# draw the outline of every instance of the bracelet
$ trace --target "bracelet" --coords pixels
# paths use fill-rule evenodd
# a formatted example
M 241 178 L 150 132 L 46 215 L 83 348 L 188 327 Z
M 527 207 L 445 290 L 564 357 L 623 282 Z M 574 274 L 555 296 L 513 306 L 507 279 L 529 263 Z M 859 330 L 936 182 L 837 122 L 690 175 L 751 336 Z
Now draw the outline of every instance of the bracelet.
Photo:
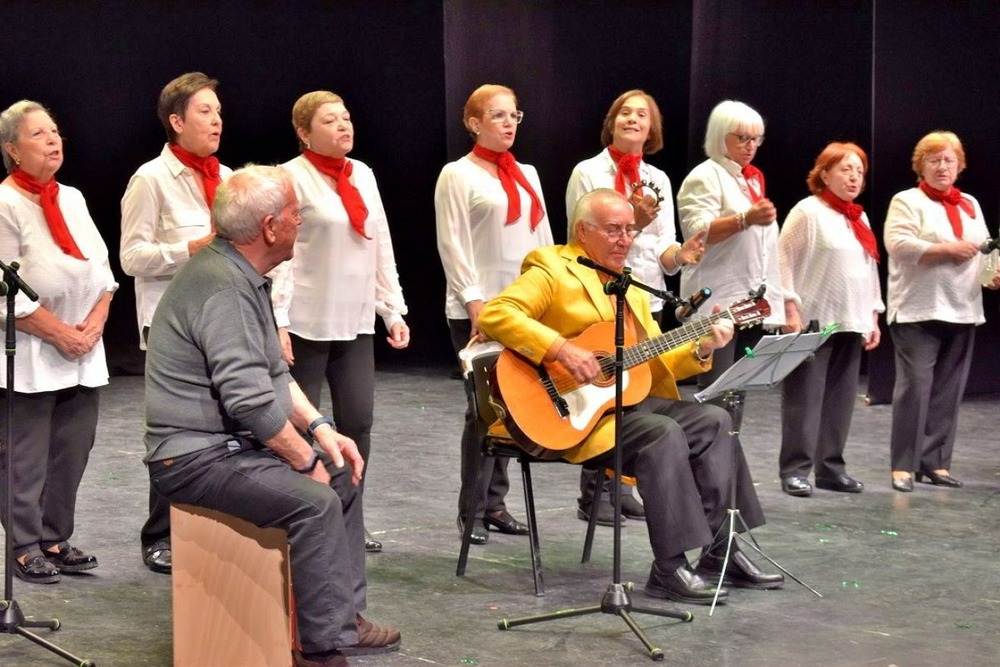
M 317 465 L 319 461 L 319 457 L 317 453 L 313 450 L 312 456 L 309 462 L 303 467 L 294 469 L 296 473 L 304 474 L 308 474 L 312 472 Z
M 712 354 L 710 350 L 707 355 L 702 356 L 701 351 L 701 342 L 702 341 L 698 340 L 693 350 L 693 354 L 698 361 L 703 364 L 707 362 L 710 358 Z
M 329 424 L 335 431 L 336 429 L 335 424 L 332 418 L 327 416 L 321 416 L 310 423 L 306 430 L 307 435 L 312 439 L 315 439 L 315 430 L 320 426 L 324 424 Z
M 679 244 L 674 247 L 673 263 L 679 268 L 687 265 L 687 263 L 681 261 L 680 256 L 682 246 Z
M 746 212 L 737 212 L 736 215 L 737 223 L 741 231 L 746 231 L 748 228 L 748 224 L 746 221 Z

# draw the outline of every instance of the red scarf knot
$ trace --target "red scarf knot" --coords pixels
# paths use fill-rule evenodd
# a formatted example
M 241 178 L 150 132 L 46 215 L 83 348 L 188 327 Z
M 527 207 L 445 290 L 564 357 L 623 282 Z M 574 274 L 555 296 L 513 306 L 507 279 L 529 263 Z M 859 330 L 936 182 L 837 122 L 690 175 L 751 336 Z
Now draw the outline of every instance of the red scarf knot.
M 820 198 L 834 210 L 846 217 L 857 240 L 865 252 L 878 263 L 880 259 L 876 239 L 871 229 L 862 221 L 863 207 L 851 201 L 843 200 L 828 189 L 824 189 L 820 194 Z
M 626 154 L 621 152 L 612 145 L 608 145 L 608 150 L 617 167 L 615 182 L 615 190 L 623 195 L 627 195 L 626 187 L 630 186 L 634 186 L 640 183 L 639 166 L 644 156 L 640 153 L 636 154 Z
M 170 150 L 183 165 L 201 174 L 205 199 L 209 209 L 211 210 L 217 188 L 221 183 L 220 166 L 218 159 L 213 155 L 201 157 L 175 144 L 169 144 Z
M 765 179 L 762 171 L 753 165 L 748 165 L 742 168 L 741 173 L 746 181 L 750 200 L 754 204 L 765 198 Z M 759 183 L 759 189 L 756 187 Z
M 497 165 L 499 179 L 508 201 L 508 207 L 505 225 L 511 225 L 521 218 L 521 207 L 520 196 L 517 191 L 517 185 L 521 186 L 527 193 L 531 199 L 530 229 L 534 231 L 545 215 L 540 199 L 516 163 L 514 156 L 508 151 L 496 152 L 475 144 L 473 148 L 473 154 L 486 161 Z
M 11 175 L 18 186 L 32 194 L 40 195 L 40 205 L 49 230 L 55 242 L 64 253 L 81 260 L 86 260 L 69 231 L 58 201 L 59 186 L 54 177 L 44 184 L 18 167 Z
M 340 197 L 347 212 L 350 224 L 356 233 L 367 239 L 372 239 L 365 232 L 365 222 L 368 216 L 369 212 L 358 190 L 350 180 L 353 170 L 353 164 L 344 157 L 336 158 L 322 155 L 307 149 L 302 153 L 310 163 L 321 173 L 333 179 L 336 184 L 336 191 Z
M 962 196 L 961 191 L 952 185 L 946 193 L 938 190 L 929 185 L 922 179 L 919 184 L 920 190 L 930 199 L 943 205 L 955 236 L 960 241 L 963 237 L 963 227 L 959 207 L 972 219 L 976 218 L 975 210 L 973 204 Z

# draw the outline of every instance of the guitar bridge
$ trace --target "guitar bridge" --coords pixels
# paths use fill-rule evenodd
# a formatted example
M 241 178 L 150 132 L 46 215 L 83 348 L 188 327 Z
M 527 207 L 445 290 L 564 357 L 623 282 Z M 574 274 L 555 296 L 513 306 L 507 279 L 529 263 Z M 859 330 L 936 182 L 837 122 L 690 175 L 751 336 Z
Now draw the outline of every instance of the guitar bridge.
M 560 417 L 566 419 L 570 414 L 568 404 L 566 400 L 559 394 L 546 368 L 542 365 L 538 365 L 537 370 L 541 382 Z

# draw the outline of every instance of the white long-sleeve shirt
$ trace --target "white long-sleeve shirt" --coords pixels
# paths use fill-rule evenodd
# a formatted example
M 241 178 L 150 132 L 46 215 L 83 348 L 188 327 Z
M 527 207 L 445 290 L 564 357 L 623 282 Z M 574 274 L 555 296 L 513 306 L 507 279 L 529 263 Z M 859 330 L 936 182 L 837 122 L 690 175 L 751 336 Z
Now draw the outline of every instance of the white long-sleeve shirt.
M 300 204 L 302 222 L 299 228 L 293 259 L 280 265 L 271 274 L 274 279 L 272 294 L 276 323 L 303 338 L 320 341 L 353 340 L 360 334 L 373 334 L 376 314 L 382 317 L 387 330 L 394 324 L 402 322 L 407 310 L 399 280 L 388 223 L 373 171 L 363 163 L 352 159 L 353 169 L 352 179 L 369 213 L 365 221 L 366 239 L 353 230 L 341 197 L 303 155 L 282 165 L 291 175 Z
M 165 144 L 159 156 L 141 166 L 131 178 L 121 201 L 121 228 L 120 261 L 125 273 L 135 278 L 137 320 L 141 348 L 146 349 L 142 334 L 144 328 L 150 326 L 155 309 L 172 277 L 189 258 L 188 242 L 204 237 L 211 232 L 211 216 L 201 183 L 189 168 L 185 167 Z M 233 171 L 220 164 L 220 175 L 224 181 Z
M 639 163 L 639 175 L 641 180 L 652 183 L 658 188 L 663 199 L 658 214 L 635 238 L 627 256 L 626 264 L 633 269 L 633 276 L 642 282 L 662 290 L 666 289 L 663 266 L 660 262 L 661 255 L 676 242 L 673 193 L 669 179 L 663 171 L 643 161 Z M 567 186 L 566 197 L 567 220 L 570 230 L 574 224 L 573 212 L 578 201 L 584 194 L 600 188 L 615 188 L 617 166 L 606 148 L 595 156 L 577 164 L 571 175 Z M 654 295 L 649 295 L 651 308 L 655 312 L 663 308 L 663 300 Z M 626 187 L 626 196 L 633 194 L 630 182 Z M 671 274 L 677 273 L 677 268 Z
M 779 236 L 780 261 L 784 299 L 795 301 L 804 327 L 811 320 L 817 320 L 822 328 L 839 322 L 838 332 L 853 332 L 867 335 L 874 329 L 873 312 L 884 312 L 877 263 L 860 245 L 846 217 L 828 206 L 818 196 L 811 196 L 797 203 L 787 215 Z M 862 222 L 870 227 L 867 215 L 863 213 Z M 784 305 L 772 303 L 772 308 Z
M 777 244 L 779 231 L 776 222 L 766 226 L 754 225 L 720 242 L 706 245 L 705 253 L 699 263 L 682 267 L 680 292 L 685 296 L 706 286 L 712 289 L 713 295 L 700 309 L 707 313 L 717 303 L 724 307 L 746 298 L 748 293 L 762 284 L 766 285 L 765 299 L 771 304 L 771 315 L 763 321 L 766 327 L 784 325 L 784 297 L 782 289 Z M 709 159 L 696 166 L 683 181 L 676 197 L 681 231 L 686 240 L 699 232 L 708 230 L 713 219 L 747 211 L 752 204 L 747 184 L 737 163 L 724 157 L 721 162 Z
M 111 271 L 107 247 L 90 215 L 84 199 L 79 190 L 60 183 L 58 201 L 68 229 L 85 260 L 81 260 L 64 253 L 54 241 L 41 208 L 12 187 L 0 184 L 0 255 L 6 263 L 17 261 L 20 265 L 19 276 L 40 296 L 37 302 L 30 301 L 21 291 L 15 297 L 15 318 L 27 317 L 42 306 L 65 324 L 74 326 L 84 321 L 105 293 L 114 292 L 118 286 Z M 65 357 L 54 344 L 19 329 L 16 333 L 16 358 L 15 391 L 26 393 L 49 392 L 77 386 L 96 387 L 108 384 L 108 373 L 103 338 L 87 353 L 75 359 Z M 7 297 L 0 297 L 0 329 L 6 331 Z M 0 387 L 6 388 L 6 373 L 0 373 Z
M 547 212 L 533 232 L 530 225 L 531 198 L 523 188 L 517 187 L 521 198 L 521 217 L 510 225 L 506 225 L 507 197 L 498 179 L 466 156 L 445 165 L 438 179 L 435 191 L 435 207 L 438 250 L 446 278 L 446 316 L 450 319 L 469 319 L 464 304 L 477 300 L 487 300 L 497 295 L 520 274 L 522 259 L 534 248 L 554 244 Z M 535 167 L 518 163 L 522 172 L 545 208 L 540 182 Z
M 923 254 L 932 244 L 957 241 L 943 205 L 930 199 L 917 187 L 896 194 L 890 204 L 884 226 L 884 241 L 889 257 L 887 298 L 889 323 L 907 323 L 934 320 L 963 324 L 981 324 L 985 322 L 982 304 L 981 272 L 986 258 L 980 254 L 958 265 L 949 262 L 917 265 Z M 975 218 L 971 218 L 959 207 L 963 228 L 963 239 L 978 245 L 989 237 L 983 213 L 977 201 L 963 192 L 963 197 L 974 205 Z

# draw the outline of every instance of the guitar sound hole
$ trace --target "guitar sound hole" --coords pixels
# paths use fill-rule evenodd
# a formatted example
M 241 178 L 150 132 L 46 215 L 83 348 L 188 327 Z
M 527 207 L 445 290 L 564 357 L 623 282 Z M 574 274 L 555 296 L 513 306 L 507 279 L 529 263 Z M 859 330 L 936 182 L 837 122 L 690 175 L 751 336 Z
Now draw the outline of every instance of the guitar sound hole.
M 595 351 L 595 354 L 601 367 L 601 373 L 591 382 L 594 386 L 605 387 L 613 385 L 615 380 L 614 367 L 614 357 L 606 352 Z

